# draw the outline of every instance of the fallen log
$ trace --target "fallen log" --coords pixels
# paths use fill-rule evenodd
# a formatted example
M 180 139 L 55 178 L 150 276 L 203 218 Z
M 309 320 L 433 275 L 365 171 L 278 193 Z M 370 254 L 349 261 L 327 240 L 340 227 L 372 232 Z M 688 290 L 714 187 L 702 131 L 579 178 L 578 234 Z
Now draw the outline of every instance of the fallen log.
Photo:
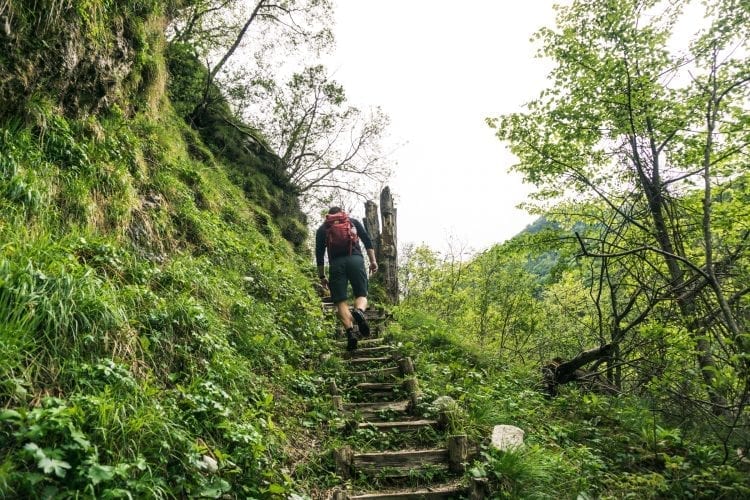
M 592 373 L 582 369 L 584 366 L 593 361 L 598 361 L 611 356 L 613 348 L 613 344 L 609 343 L 602 346 L 584 351 L 580 353 L 569 361 L 563 361 L 562 358 L 557 357 L 542 367 L 542 372 L 547 391 L 550 396 L 556 395 L 558 386 L 574 381 L 592 380 Z

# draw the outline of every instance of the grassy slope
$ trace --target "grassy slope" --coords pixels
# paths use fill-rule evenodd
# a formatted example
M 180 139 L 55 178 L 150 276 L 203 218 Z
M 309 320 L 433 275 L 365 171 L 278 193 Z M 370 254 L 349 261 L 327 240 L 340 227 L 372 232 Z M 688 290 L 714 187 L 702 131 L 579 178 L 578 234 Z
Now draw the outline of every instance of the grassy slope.
M 86 2 L 74 2 L 72 11 L 60 16 L 68 32 L 103 33 L 108 23 L 125 23 L 136 51 L 133 71 L 121 86 L 117 103 L 93 114 L 73 113 L 57 100 L 53 75 L 47 89 L 25 96 L 25 104 L 5 113 L 0 124 L 0 445 L 0 497 L 85 496 L 107 497 L 216 496 L 226 491 L 241 497 L 269 497 L 293 489 L 290 474 L 300 454 L 293 444 L 305 439 L 298 423 L 318 397 L 318 384 L 309 368 L 325 345 L 322 319 L 306 273 L 312 268 L 285 240 L 264 203 L 275 198 L 272 182 L 264 181 L 264 198 L 254 201 L 228 177 L 238 169 L 213 154 L 175 112 L 167 98 L 160 2 L 140 3 L 104 3 L 96 19 L 80 17 Z M 23 3 L 16 2 L 19 51 L 46 50 L 51 44 L 23 40 Z M 327 416 L 316 412 L 305 417 L 312 427 Z M 14 92 L 20 79 L 2 86 L 3 95 Z M 105 39 L 96 46 L 110 47 Z

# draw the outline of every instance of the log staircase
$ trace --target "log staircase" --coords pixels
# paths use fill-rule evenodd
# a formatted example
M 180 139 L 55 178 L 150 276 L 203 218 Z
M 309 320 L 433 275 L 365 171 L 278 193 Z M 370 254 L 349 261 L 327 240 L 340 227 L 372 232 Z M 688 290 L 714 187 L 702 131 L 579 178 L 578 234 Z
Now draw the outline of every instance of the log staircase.
M 476 455 L 464 435 L 446 435 L 444 419 L 423 418 L 418 414 L 419 400 L 418 382 L 412 360 L 400 353 L 398 347 L 390 344 L 384 335 L 386 318 L 384 312 L 371 310 L 365 313 L 373 333 L 370 338 L 360 340 L 355 351 L 346 351 L 346 342 L 342 339 L 336 343 L 347 370 L 337 378 L 328 382 L 334 408 L 345 417 L 346 424 L 339 430 L 347 443 L 334 452 L 336 472 L 343 483 L 327 496 L 333 500 L 398 499 L 414 500 L 451 499 L 485 499 L 485 484 L 475 481 L 468 484 L 464 478 L 466 466 Z M 324 304 L 324 309 L 335 315 L 333 308 Z M 343 338 L 343 330 L 338 330 L 339 339 Z

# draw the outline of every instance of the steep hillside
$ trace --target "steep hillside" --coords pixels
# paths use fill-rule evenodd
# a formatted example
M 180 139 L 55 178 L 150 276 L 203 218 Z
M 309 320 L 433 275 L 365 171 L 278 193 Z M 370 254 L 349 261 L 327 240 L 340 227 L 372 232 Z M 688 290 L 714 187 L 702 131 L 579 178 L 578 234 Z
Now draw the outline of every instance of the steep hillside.
M 297 418 L 317 396 L 308 368 L 324 346 L 321 314 L 309 283 L 307 258 L 298 252 L 304 247 L 304 222 L 293 192 L 260 142 L 234 150 L 226 147 L 232 137 L 189 127 L 170 101 L 164 32 L 173 10 L 189 1 L 60 2 L 56 0 L 29 3 L 13 0 L 0 4 L 0 75 L 0 437 L 0 496 L 20 498 L 210 496 L 266 497 L 294 488 L 285 471 L 295 459 L 290 442 L 296 439 Z

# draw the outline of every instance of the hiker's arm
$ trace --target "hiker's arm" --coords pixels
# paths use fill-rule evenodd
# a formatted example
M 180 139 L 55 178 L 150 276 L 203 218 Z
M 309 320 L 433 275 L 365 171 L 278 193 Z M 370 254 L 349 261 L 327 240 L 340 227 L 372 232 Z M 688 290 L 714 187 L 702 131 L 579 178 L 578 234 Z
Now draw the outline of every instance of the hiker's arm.
M 318 272 L 318 276 L 321 282 L 327 287 L 327 280 L 325 274 L 324 264 L 325 244 L 325 235 L 323 230 L 319 228 L 316 232 L 316 252 L 315 250 L 317 268 Z
M 367 253 L 369 261 L 369 267 L 370 273 L 375 273 L 378 269 L 378 264 L 376 260 L 375 253 L 373 248 L 368 248 Z

